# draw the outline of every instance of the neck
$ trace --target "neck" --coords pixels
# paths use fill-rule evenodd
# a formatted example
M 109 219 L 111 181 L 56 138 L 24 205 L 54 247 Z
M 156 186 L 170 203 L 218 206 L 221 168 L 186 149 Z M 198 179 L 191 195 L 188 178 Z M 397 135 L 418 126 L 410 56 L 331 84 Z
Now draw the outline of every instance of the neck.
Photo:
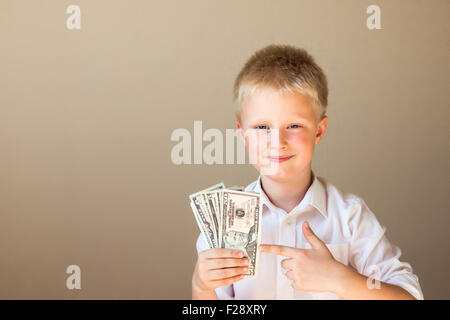
M 312 183 L 312 177 L 311 170 L 309 167 L 308 169 L 296 176 L 292 179 L 287 181 L 279 181 L 271 179 L 270 176 L 261 176 L 261 186 L 268 198 L 274 205 L 288 213 L 301 202 Z

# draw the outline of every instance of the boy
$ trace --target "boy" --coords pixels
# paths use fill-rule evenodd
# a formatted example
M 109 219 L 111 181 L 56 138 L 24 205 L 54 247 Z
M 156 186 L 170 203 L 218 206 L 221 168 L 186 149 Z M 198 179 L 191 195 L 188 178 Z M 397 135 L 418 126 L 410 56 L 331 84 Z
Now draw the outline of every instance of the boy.
M 260 250 L 259 270 L 256 277 L 245 277 L 247 261 L 238 250 L 215 248 L 210 250 L 200 234 L 197 241 L 198 259 L 192 279 L 192 299 L 423 299 L 417 276 L 413 274 L 411 266 L 407 263 L 399 261 L 401 250 L 388 241 L 381 226 L 364 201 L 356 195 L 342 192 L 323 178 L 317 177 L 310 168 L 315 146 L 321 139 L 326 131 L 328 118 L 325 114 L 328 92 L 326 75 L 305 50 L 290 46 L 272 45 L 258 51 L 248 60 L 236 79 L 234 87 L 234 100 L 237 107 L 236 124 L 250 153 L 257 153 L 257 160 L 254 165 L 261 175 L 245 189 L 260 192 L 262 199 L 262 230 Z M 243 133 L 253 128 L 262 136 L 269 136 L 276 130 L 279 143 L 275 150 L 268 149 L 265 140 L 253 149 Z M 277 171 L 269 175 L 262 174 L 262 159 L 277 164 Z

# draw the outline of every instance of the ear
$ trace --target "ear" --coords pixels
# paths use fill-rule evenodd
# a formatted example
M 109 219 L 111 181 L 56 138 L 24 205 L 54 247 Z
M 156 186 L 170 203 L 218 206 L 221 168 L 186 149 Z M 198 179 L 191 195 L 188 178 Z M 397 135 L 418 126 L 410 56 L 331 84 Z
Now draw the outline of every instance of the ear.
M 327 128 L 327 124 L 328 116 L 324 116 L 320 121 L 317 128 L 315 139 L 315 144 L 318 144 L 324 135 Z
M 239 120 L 236 120 L 236 127 L 239 131 L 239 133 L 245 144 L 245 142 L 243 130 L 239 122 Z

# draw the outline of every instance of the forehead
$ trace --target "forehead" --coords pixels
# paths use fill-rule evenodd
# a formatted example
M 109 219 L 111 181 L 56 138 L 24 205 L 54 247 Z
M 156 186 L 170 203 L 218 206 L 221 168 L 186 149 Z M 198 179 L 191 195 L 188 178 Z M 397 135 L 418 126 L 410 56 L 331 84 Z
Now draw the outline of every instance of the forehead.
M 315 115 L 314 108 L 312 107 L 309 96 L 296 91 L 293 92 L 285 91 L 280 92 L 273 89 L 266 88 L 257 90 L 250 96 L 246 98 L 242 106 L 242 121 L 251 121 L 264 118 L 275 119 L 283 119 L 287 118 L 291 119 L 295 117 L 302 118 L 306 120 L 315 120 Z

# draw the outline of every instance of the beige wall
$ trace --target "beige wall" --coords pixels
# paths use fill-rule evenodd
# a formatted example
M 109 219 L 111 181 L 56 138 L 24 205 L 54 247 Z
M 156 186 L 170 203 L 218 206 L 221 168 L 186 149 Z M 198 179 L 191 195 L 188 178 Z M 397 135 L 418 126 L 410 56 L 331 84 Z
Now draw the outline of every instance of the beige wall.
M 61 298 L 190 299 L 190 280 L 196 257 L 195 242 L 198 230 L 188 203 L 188 194 L 223 180 L 227 185 L 238 184 L 246 185 L 258 176 L 250 165 L 173 165 L 170 158 L 172 131 L 177 128 L 193 129 L 193 120 L 203 120 L 203 128 L 233 128 L 234 121 L 231 104 L 231 89 L 234 79 L 244 62 L 255 50 L 272 43 L 290 44 L 306 48 L 315 57 L 328 76 L 330 86 L 328 131 L 317 149 L 313 163 L 314 170 L 343 190 L 362 196 L 386 228 L 388 238 L 403 250 L 403 260 L 411 263 L 420 280 L 425 298 L 450 298 L 450 286 L 446 271 L 450 268 L 448 229 L 450 221 L 449 172 L 449 40 L 450 2 L 446 0 L 421 1 L 413 0 L 244 1 L 52 0 L 1 0 L 0 9 L 0 298 Z M 65 286 L 67 265 L 80 265 L 82 274 L 82 289 L 69 291 Z M 382 30 L 367 30 L 366 9 L 371 3 L 381 6 Z M 81 7 L 81 30 L 68 31 L 66 8 L 71 3 Z

